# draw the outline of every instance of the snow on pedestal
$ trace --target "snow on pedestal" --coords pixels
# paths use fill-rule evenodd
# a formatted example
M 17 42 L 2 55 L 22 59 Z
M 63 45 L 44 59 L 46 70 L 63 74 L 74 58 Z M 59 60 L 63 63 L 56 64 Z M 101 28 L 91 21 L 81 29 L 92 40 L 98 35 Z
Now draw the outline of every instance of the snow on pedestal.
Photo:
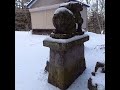
M 67 39 L 57 39 L 50 37 L 49 37 L 43 40 L 47 41 L 60 43 L 68 43 L 76 40 L 81 39 L 85 37 L 88 37 L 88 35 L 86 34 L 82 35 L 77 35 L 71 38 Z

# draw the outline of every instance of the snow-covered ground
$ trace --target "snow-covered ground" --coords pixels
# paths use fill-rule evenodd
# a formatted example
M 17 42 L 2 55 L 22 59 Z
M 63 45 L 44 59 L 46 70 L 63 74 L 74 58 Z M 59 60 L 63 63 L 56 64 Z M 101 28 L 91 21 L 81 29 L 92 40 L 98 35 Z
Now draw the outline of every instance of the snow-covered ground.
M 102 69 L 102 68 L 99 67 L 97 71 L 96 73 L 95 71 L 95 76 L 93 76 L 91 77 L 92 81 L 92 85 L 95 86 L 97 85 L 95 84 L 99 85 L 97 87 L 98 90 L 105 90 L 105 73 L 101 73 Z
M 44 68 L 46 65 L 46 61 L 49 60 L 49 48 L 43 46 L 43 41 L 46 37 L 50 37 L 49 36 L 41 35 L 32 35 L 31 32 L 15 31 L 15 90 L 61 90 L 47 82 L 48 73 L 46 73 L 44 72 Z M 66 90 L 88 90 L 87 85 L 87 81 L 91 76 L 91 72 L 94 71 L 94 68 L 97 61 L 101 61 L 100 62 L 105 60 L 105 48 L 104 50 L 105 44 L 105 35 L 101 34 L 97 34 L 89 32 L 85 32 L 90 36 L 90 40 L 84 43 L 85 47 L 85 55 L 86 65 L 87 67 L 83 74 L 76 79 L 75 82 Z

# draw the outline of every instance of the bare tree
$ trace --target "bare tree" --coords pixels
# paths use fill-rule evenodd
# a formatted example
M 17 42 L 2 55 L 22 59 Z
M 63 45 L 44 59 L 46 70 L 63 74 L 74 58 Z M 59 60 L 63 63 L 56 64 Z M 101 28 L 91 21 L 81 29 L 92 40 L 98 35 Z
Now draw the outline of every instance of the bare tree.
M 89 26 L 91 26 L 95 29 L 99 29 L 96 31 L 99 32 L 99 33 L 104 30 L 105 32 L 104 28 L 105 30 L 104 26 L 105 28 L 105 0 L 85 0 L 86 3 L 90 5 L 90 8 L 88 8 L 88 20 L 90 20 L 89 22 L 88 24 L 92 23 L 94 23 Z M 97 30 L 92 30 L 95 31 Z M 90 19 L 92 19 L 91 21 Z
M 105 16 L 105 0 L 99 0 L 99 3 L 100 13 Z
M 90 4 L 92 0 L 86 0 L 86 3 L 89 4 Z
M 25 7 L 24 3 L 29 0 L 15 0 L 15 7 L 19 9 L 24 9 Z

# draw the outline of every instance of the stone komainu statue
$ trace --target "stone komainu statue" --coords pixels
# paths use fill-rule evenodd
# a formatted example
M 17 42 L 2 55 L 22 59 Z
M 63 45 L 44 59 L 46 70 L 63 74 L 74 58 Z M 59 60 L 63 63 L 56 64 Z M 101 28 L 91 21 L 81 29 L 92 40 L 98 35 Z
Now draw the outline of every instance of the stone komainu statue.
M 80 4 L 82 3 L 76 2 L 70 1 L 72 2 L 65 3 L 60 5 L 60 6 L 54 13 L 53 20 L 53 24 L 56 29 L 53 31 L 53 33 L 58 34 L 66 34 L 74 36 L 74 35 L 79 34 L 79 35 L 83 34 L 81 26 L 82 26 L 83 20 L 81 16 L 80 11 L 84 10 L 83 9 L 82 5 Z M 78 26 L 77 30 L 76 28 L 76 23 Z

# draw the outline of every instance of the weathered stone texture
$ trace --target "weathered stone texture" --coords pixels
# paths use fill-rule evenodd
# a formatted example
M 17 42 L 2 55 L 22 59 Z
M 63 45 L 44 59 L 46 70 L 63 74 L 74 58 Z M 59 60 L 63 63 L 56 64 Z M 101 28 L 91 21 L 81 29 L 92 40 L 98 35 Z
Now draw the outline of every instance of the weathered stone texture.
M 70 38 L 76 35 L 83 35 L 84 33 L 82 30 L 83 18 L 81 16 L 80 11 L 84 10 L 83 9 L 82 5 L 80 4 L 82 3 L 76 2 L 72 2 L 74 1 L 70 2 L 60 5 L 61 6 L 57 9 L 56 10 L 54 13 L 52 21 L 53 21 L 53 24 L 56 29 L 52 32 L 54 33 L 50 35 L 52 37 L 57 39 L 61 38 L 59 39 L 65 39 Z M 77 23 L 78 27 L 76 29 L 76 25 Z
M 79 75 L 81 75 L 86 68 L 86 65 L 84 55 L 84 44 L 82 44 L 90 38 L 87 36 L 85 37 L 84 37 L 80 39 L 66 43 L 50 42 L 51 41 L 44 40 L 43 45 L 49 47 L 50 49 L 50 57 L 49 64 L 47 68 L 49 73 L 48 80 L 48 82 L 55 86 L 59 87 L 60 89 L 65 90 L 70 86 Z

